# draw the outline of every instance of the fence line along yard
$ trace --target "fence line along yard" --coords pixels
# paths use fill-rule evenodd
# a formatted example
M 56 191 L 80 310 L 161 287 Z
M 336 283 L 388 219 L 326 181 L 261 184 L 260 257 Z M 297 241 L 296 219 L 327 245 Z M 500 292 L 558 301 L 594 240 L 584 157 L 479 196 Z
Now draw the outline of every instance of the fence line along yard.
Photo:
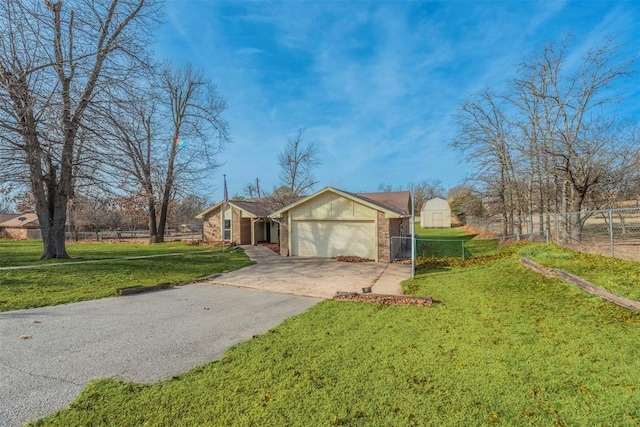
M 114 240 L 149 240 L 149 230 L 98 230 L 96 231 L 72 231 L 64 233 L 66 241 L 91 241 Z M 202 240 L 202 231 L 198 229 L 190 231 L 177 231 L 169 230 L 165 235 L 165 241 L 192 240 Z M 41 239 L 42 237 L 40 229 L 30 229 L 27 234 L 27 239 Z
M 481 238 L 470 236 L 449 239 L 443 238 L 429 238 L 416 236 L 416 258 L 456 258 L 463 259 L 483 254 L 497 247 L 500 241 L 500 238 Z M 395 236 L 390 238 L 390 249 L 391 257 L 394 261 L 411 259 L 411 237 L 399 237 Z M 520 236 L 520 238 L 525 238 L 525 236 Z
M 514 236 L 518 237 L 529 235 L 532 240 L 544 240 L 553 242 L 570 249 L 612 257 L 631 260 L 640 260 L 640 207 L 632 208 L 617 208 L 575 212 L 534 214 L 517 218 Z M 477 218 L 473 217 L 467 219 L 467 223 L 479 231 L 501 235 L 503 228 L 502 217 Z

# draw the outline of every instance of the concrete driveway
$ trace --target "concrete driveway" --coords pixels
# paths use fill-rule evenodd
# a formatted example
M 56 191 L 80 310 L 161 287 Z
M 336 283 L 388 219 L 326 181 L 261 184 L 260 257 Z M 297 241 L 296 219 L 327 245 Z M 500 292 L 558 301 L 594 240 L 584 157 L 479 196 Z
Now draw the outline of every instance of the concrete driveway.
M 370 262 L 341 262 L 331 259 L 324 258 L 282 257 L 263 246 L 242 246 L 245 251 L 257 264 L 212 278 L 210 282 L 216 284 L 264 290 L 273 292 L 321 298 L 331 298 L 338 292 L 362 292 L 362 287 L 372 287 L 372 292 L 382 294 L 401 294 L 400 282 L 411 277 L 411 266 Z
M 107 377 L 137 382 L 155 382 L 183 373 L 194 367 L 220 358 L 228 347 L 264 332 L 280 323 L 286 318 L 299 313 L 316 304 L 317 299 L 209 284 L 196 284 L 133 296 L 97 300 L 59 306 L 0 313 L 0 426 L 16 427 L 68 406 L 90 380 Z
M 97 300 L 59 306 L 0 313 L 0 427 L 14 427 L 47 415 L 68 405 L 90 380 L 108 377 L 137 382 L 155 382 L 183 373 L 194 367 L 220 358 L 227 348 L 275 326 L 286 318 L 299 313 L 316 304 L 320 298 L 332 298 L 338 291 L 361 292 L 363 287 L 371 286 L 374 293 L 400 294 L 400 281 L 410 277 L 410 266 L 376 263 L 349 263 L 317 258 L 281 257 L 264 247 L 245 247 L 246 253 L 259 264 L 218 276 L 208 282 L 133 296 Z

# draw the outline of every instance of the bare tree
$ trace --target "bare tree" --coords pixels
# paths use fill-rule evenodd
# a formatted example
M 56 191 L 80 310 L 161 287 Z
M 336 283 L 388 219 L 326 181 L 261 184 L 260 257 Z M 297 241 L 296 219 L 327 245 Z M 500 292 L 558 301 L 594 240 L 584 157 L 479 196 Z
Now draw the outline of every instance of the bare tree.
M 11 209 L 11 203 L 10 198 L 14 188 L 10 185 L 0 185 L 0 214 L 10 213 L 9 212 Z
M 419 212 L 423 204 L 427 201 L 435 197 L 444 197 L 445 191 L 440 180 L 423 180 L 417 183 L 411 183 L 408 187 L 414 197 L 415 207 L 415 212 Z
M 282 186 L 286 187 L 293 195 L 298 196 L 304 195 L 306 191 L 311 189 L 318 182 L 314 180 L 313 169 L 321 164 L 318 155 L 317 149 L 314 143 L 310 143 L 305 146 L 303 139 L 305 130 L 301 129 L 297 131 L 295 136 L 288 139 L 287 144 L 284 149 L 280 154 L 278 159 L 281 170 L 280 179 Z
M 467 160 L 476 167 L 475 179 L 484 182 L 485 186 L 496 201 L 503 220 L 503 235 L 513 233 L 514 219 L 514 204 L 515 196 L 513 152 L 510 145 L 511 137 L 510 123 L 500 102 L 501 98 L 486 88 L 462 104 L 456 120 L 458 128 L 458 133 L 453 143 L 454 147 L 466 155 Z
M 637 177 L 638 148 L 637 123 L 618 118 L 613 105 L 620 100 L 611 89 L 618 80 L 631 75 L 633 61 L 620 56 L 618 47 L 609 39 L 580 57 L 570 53 L 570 37 L 560 44 L 550 43 L 539 53 L 525 59 L 518 69 L 518 76 L 510 83 L 507 95 L 496 95 L 487 90 L 475 95 L 461 106 L 458 118 L 458 134 L 452 145 L 465 153 L 475 169 L 474 178 L 481 185 L 486 200 L 498 202 L 488 204 L 488 211 L 498 210 L 503 218 L 503 234 L 522 233 L 523 217 L 538 214 L 540 231 L 549 230 L 551 212 L 567 213 L 560 238 L 579 240 L 585 219 L 583 210 L 601 207 L 604 199 L 611 205 L 611 197 L 622 193 Z
M 584 219 L 580 213 L 590 194 L 612 179 L 610 171 L 620 179 L 622 171 L 630 171 L 632 153 L 628 147 L 627 131 L 620 128 L 621 123 L 609 107 L 620 100 L 610 89 L 615 81 L 631 75 L 633 61 L 619 57 L 619 47 L 613 44 L 612 38 L 605 40 L 600 46 L 588 51 L 578 60 L 568 61 L 570 38 L 566 38 L 562 44 L 552 43 L 544 47 L 541 53 L 525 60 L 520 67 L 520 77 L 513 82 L 513 86 L 520 95 L 519 105 L 536 105 L 535 112 L 529 107 L 530 134 L 541 138 L 528 138 L 529 143 L 536 144 L 530 152 L 537 151 L 538 142 L 542 141 L 541 151 L 550 159 L 542 162 L 545 172 L 550 172 L 549 165 L 553 165 L 554 187 L 558 210 L 562 212 L 574 212 L 565 226 L 570 238 L 578 241 Z M 541 164 L 540 159 L 533 164 Z
M 452 213 L 465 225 L 470 217 L 483 217 L 485 214 L 485 210 L 482 201 L 481 195 L 471 187 L 462 185 L 450 189 L 447 195 L 451 208 Z
M 172 200 L 181 192 L 186 192 L 203 177 L 205 173 L 209 174 L 217 168 L 216 158 L 225 143 L 229 141 L 226 121 L 221 117 L 226 105 L 216 88 L 203 73 L 195 70 L 188 64 L 182 67 L 165 64 L 149 85 L 152 89 L 143 93 L 131 93 L 128 103 L 115 106 L 109 117 L 110 130 L 105 131 L 111 141 L 107 149 L 112 154 L 110 164 L 126 175 L 135 188 L 141 188 L 147 197 L 150 237 L 150 243 L 163 242 Z
M 249 198 L 260 198 L 267 195 L 265 192 L 261 191 L 259 178 L 258 179 L 256 176 L 255 183 L 249 182 L 251 183 L 246 184 L 245 189 L 244 187 L 245 195 L 246 193 Z
M 42 258 L 67 258 L 65 243 L 65 225 L 68 201 L 73 195 L 78 163 L 84 159 L 83 146 L 89 142 L 81 136 L 84 129 L 91 125 L 91 118 L 95 117 L 93 109 L 111 99 L 111 91 L 117 86 L 128 83 L 128 78 L 143 63 L 149 19 L 155 16 L 157 9 L 153 0 L 115 0 L 100 2 L 89 0 L 78 0 L 65 7 L 64 2 L 13 0 L 0 4 L 0 157 L 6 166 L 2 172 L 13 174 L 25 171 L 36 202 L 36 209 L 42 231 L 43 249 Z

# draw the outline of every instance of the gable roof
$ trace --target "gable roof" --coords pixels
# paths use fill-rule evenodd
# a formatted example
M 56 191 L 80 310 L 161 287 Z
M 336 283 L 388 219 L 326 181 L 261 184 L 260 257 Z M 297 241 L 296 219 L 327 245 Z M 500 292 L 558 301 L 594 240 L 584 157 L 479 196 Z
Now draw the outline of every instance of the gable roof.
M 400 215 L 410 215 L 410 191 L 393 191 L 391 192 L 361 193 L 355 193 L 356 196 L 364 200 L 368 200 L 373 203 L 392 211 Z
M 266 218 L 274 211 L 290 201 L 292 199 L 285 196 L 281 197 L 268 196 L 266 197 L 249 199 L 245 200 L 229 200 L 229 205 L 231 205 L 246 212 L 250 217 L 259 218 Z M 202 218 L 211 212 L 222 206 L 223 201 L 220 202 L 207 209 L 196 216 L 196 218 Z M 297 197 L 292 198 L 295 200 L 300 199 Z
M 27 213 L 23 214 L 16 215 L 12 218 L 4 222 L 0 223 L 0 228 L 30 228 L 35 229 L 40 227 L 38 219 L 37 214 L 33 213 Z
M 0 214 L 0 224 L 2 223 L 18 217 L 22 215 L 18 214 Z
M 244 210 L 249 213 L 257 217 L 267 217 L 272 210 L 268 201 L 263 198 L 250 199 L 239 201 L 230 201 L 229 203 L 234 205 L 239 208 Z
M 409 208 L 410 200 L 410 192 L 406 191 L 375 193 L 352 193 L 344 191 L 331 187 L 325 187 L 325 188 L 309 196 L 305 197 L 274 212 L 268 216 L 275 217 L 321 194 L 328 192 L 332 192 L 352 200 L 376 210 L 384 211 L 385 213 L 389 213 L 395 216 L 410 216 Z

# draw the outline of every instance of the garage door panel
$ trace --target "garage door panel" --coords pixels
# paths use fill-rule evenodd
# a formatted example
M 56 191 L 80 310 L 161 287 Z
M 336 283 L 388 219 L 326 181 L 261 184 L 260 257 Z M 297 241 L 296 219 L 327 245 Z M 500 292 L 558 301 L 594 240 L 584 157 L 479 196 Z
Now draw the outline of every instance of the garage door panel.
M 305 256 L 330 257 L 342 255 L 354 255 L 375 260 L 376 245 L 375 238 L 375 222 L 371 221 L 292 221 L 292 255 Z

